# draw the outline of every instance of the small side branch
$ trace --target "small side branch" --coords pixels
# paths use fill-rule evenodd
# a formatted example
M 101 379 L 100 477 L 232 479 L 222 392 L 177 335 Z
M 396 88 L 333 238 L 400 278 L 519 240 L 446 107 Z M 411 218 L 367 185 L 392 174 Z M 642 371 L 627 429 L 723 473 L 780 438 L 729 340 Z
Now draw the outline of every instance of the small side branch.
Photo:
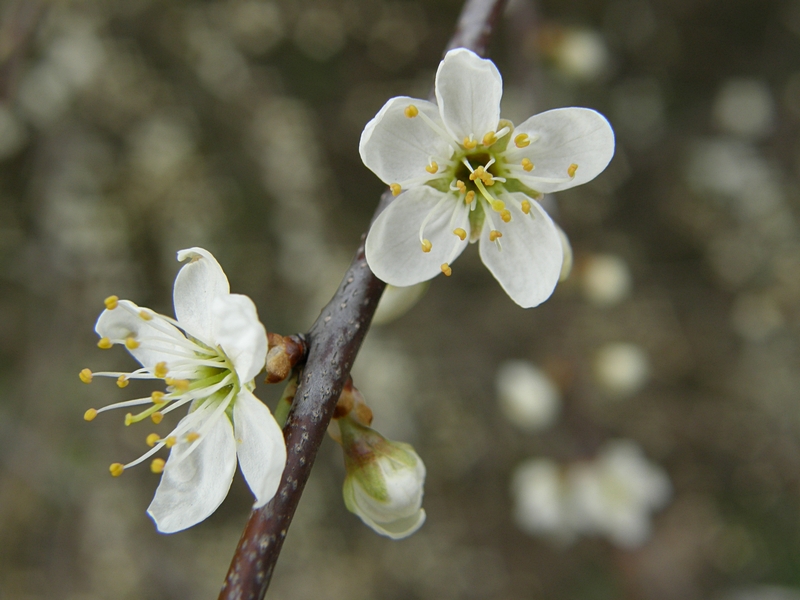
M 288 451 L 287 463 L 277 495 L 265 507 L 253 511 L 238 545 L 219 596 L 219 600 L 260 600 L 264 598 L 287 532 L 340 394 L 371 322 L 385 284 L 374 276 L 367 264 L 364 251 L 365 233 L 354 258 L 336 293 L 305 337 L 308 349 L 307 361 L 303 368 L 293 406 L 283 429 Z M 465 47 L 483 55 L 506 0 L 467 0 L 448 48 Z M 388 191 L 382 195 L 373 219 L 394 199 Z

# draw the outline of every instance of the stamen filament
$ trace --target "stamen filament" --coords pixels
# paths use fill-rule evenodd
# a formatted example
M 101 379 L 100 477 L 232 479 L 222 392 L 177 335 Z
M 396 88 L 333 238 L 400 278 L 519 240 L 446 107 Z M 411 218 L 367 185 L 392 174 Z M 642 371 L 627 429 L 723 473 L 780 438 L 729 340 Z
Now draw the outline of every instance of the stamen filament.
M 433 121 L 422 111 L 420 111 L 418 116 L 438 135 L 448 144 L 448 148 L 450 149 L 451 155 L 455 150 L 452 145 L 454 140 L 449 134 Z
M 148 459 L 155 454 L 165 446 L 165 442 L 161 441 L 137 459 L 126 464 L 122 468 L 127 469 L 142 463 Z
M 149 404 L 152 404 L 152 401 L 150 397 L 145 398 L 141 398 L 119 402 L 108 405 L 96 410 L 97 414 L 119 408 L 124 408 Z

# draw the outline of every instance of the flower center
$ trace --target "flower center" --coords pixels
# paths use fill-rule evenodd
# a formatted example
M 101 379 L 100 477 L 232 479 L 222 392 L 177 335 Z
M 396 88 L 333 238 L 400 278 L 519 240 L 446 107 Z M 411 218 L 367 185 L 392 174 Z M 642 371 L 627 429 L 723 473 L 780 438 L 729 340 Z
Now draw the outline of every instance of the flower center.
M 112 296 L 105 301 L 108 310 L 125 310 L 136 317 L 131 326 L 117 339 L 101 338 L 97 345 L 102 349 L 111 348 L 114 344 L 123 345 L 141 360 L 155 353 L 166 359 L 157 363 L 154 367 L 144 367 L 132 372 L 104 372 L 92 373 L 88 368 L 80 372 L 80 380 L 89 384 L 94 376 L 115 378 L 119 388 L 127 387 L 131 379 L 163 380 L 166 390 L 155 390 L 149 396 L 111 404 L 99 409 L 89 409 L 83 417 L 90 422 L 100 413 L 119 408 L 147 406 L 137 414 L 127 413 L 124 422 L 126 426 L 149 418 L 158 425 L 166 414 L 189 403 L 191 412 L 167 435 L 150 434 L 145 441 L 152 449 L 128 464 L 114 463 L 110 469 L 112 475 L 119 476 L 126 469 L 141 463 L 165 447 L 169 449 L 178 444 L 187 444 L 182 449 L 181 460 L 191 453 L 220 416 L 229 409 L 242 385 L 231 361 L 220 347 L 214 348 L 186 333 L 177 321 Z M 151 465 L 152 472 L 161 472 L 164 466 L 163 459 L 155 459 Z

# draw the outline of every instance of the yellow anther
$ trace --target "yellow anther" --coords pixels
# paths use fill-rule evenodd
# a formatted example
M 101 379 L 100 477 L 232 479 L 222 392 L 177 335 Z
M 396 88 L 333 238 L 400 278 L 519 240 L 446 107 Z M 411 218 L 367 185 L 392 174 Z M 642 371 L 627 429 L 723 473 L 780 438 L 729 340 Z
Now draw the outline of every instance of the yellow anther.
M 578 167 L 578 165 L 574 163 L 572 163 L 568 168 L 567 172 L 569 177 L 572 178 L 575 176 L 576 171 Z
M 497 140 L 497 136 L 496 138 L 495 132 L 489 132 L 484 135 L 484 136 L 482 140 L 483 145 L 488 147 L 495 143 Z
M 419 113 L 419 112 L 418 108 L 414 105 L 409 105 L 404 109 L 404 113 L 407 118 L 412 118 L 416 117 Z
M 196 432 L 192 432 L 186 435 L 186 441 L 191 443 L 199 439 L 200 438 L 200 434 Z
M 491 173 L 486 172 L 482 175 L 481 179 L 483 183 L 487 186 L 492 186 L 496 183 Z
M 432 247 L 432 243 L 427 239 L 423 239 L 421 243 L 421 245 L 422 251 L 426 253 L 431 251 Z
M 166 362 L 162 361 L 157 363 L 154 370 L 154 373 L 157 378 L 162 378 L 162 379 L 166 377 L 168 371 Z
M 171 449 L 177 442 L 177 438 L 174 436 L 170 436 L 166 438 L 165 442 L 165 446 L 169 449 Z
M 493 242 L 502 237 L 502 233 L 500 231 L 496 230 L 491 230 L 489 236 L 490 241 Z
M 128 386 L 129 385 L 129 381 L 126 377 L 125 375 L 120 375 L 116 381 L 117 386 L 120 388 L 124 388 Z
M 104 301 L 105 306 L 109 310 L 113 310 L 117 308 L 119 299 L 116 295 L 108 296 Z
M 151 415 L 151 419 L 155 424 L 159 424 L 163 419 L 164 414 L 160 412 L 156 412 Z
M 531 210 L 531 202 L 527 200 L 525 200 L 521 202 L 521 209 L 524 214 L 529 214 Z
M 517 148 L 522 148 L 526 147 L 530 144 L 530 140 L 528 134 L 520 133 L 515 137 L 514 142 Z
M 471 204 L 474 200 L 475 196 L 475 192 L 474 191 L 470 191 L 466 194 L 465 199 L 465 204 Z
M 109 468 L 110 473 L 113 477 L 117 477 L 121 476 L 124 470 L 124 465 L 120 463 L 112 463 Z
M 169 386 L 174 388 L 180 391 L 186 391 L 189 389 L 190 383 L 188 380 L 178 380 L 171 378 L 166 378 L 165 383 Z
M 457 179 L 456 186 L 462 194 L 466 192 L 466 184 L 462 181 Z
M 151 472 L 155 474 L 159 474 L 163 472 L 165 464 L 164 460 L 160 458 L 155 458 L 151 463 Z
M 84 420 L 88 422 L 94 420 L 98 413 L 98 411 L 93 408 L 89 408 L 84 414 Z
M 436 161 L 432 161 L 429 165 L 425 167 L 425 170 L 431 174 L 435 174 L 438 170 L 438 164 Z
M 504 210 L 500 211 L 500 216 L 503 221 L 503 222 L 507 223 L 511 221 L 512 219 L 511 212 L 507 209 L 502 209 Z
M 151 395 L 151 399 L 154 404 L 160 404 L 165 402 L 164 397 L 165 396 L 164 392 L 158 391 L 153 391 Z
M 154 447 L 156 443 L 160 440 L 160 436 L 156 433 L 152 433 L 147 436 L 146 440 L 146 444 L 150 447 Z
M 97 343 L 98 348 L 103 349 L 110 349 L 113 345 L 109 338 L 105 337 L 101 337 L 99 341 Z
M 476 148 L 478 144 L 476 140 L 473 140 L 471 136 L 469 137 L 465 137 L 463 140 L 463 147 L 469 150 Z
M 533 170 L 534 166 L 534 164 L 527 158 L 522 158 L 524 159 L 520 162 L 524 170 L 529 172 Z
M 448 263 L 444 263 L 441 265 L 441 269 L 444 275 L 448 277 L 452 275 L 452 270 Z
M 401 193 L 402 189 L 399 183 L 392 183 L 390 186 L 391 193 L 395 196 L 399 195 Z
M 124 422 L 125 426 L 130 426 L 134 421 L 134 417 L 132 413 L 127 413 L 125 416 Z
M 140 310 L 139 315 L 140 318 L 146 321 L 149 321 L 153 319 L 153 314 L 146 310 Z
M 140 342 L 139 342 L 134 338 L 130 336 L 125 340 L 125 345 L 127 349 L 131 350 L 136 349 L 140 346 Z
M 500 212 L 505 209 L 505 204 L 503 201 L 494 199 L 491 203 L 492 209 L 496 212 Z
M 484 167 L 482 166 L 478 166 L 470 175 L 469 179 L 474 182 L 476 179 L 483 178 L 485 171 Z
M 87 368 L 83 368 L 79 373 L 79 377 L 82 382 L 87 384 L 91 383 L 93 378 L 93 374 L 91 370 Z
M 462 241 L 466 239 L 467 234 L 465 230 L 462 228 L 455 228 L 453 232 L 455 235 L 459 237 Z

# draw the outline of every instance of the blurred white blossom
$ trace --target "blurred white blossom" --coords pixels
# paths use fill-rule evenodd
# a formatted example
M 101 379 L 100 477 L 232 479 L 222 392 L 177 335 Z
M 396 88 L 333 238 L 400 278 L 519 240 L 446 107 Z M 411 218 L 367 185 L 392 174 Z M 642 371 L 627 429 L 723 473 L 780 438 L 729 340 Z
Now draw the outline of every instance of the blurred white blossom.
M 630 396 L 641 390 L 647 383 L 650 377 L 651 370 L 650 361 L 646 352 L 640 346 L 630 343 L 609 343 L 600 348 L 597 352 L 594 361 L 594 374 L 598 384 L 607 392 L 618 397 Z
M 632 277 L 627 263 L 619 256 L 607 254 L 597 254 L 588 258 L 584 264 L 581 281 L 583 291 L 588 300 L 595 304 L 606 307 L 616 305 L 630 295 L 632 287 Z
M 564 541 L 570 541 L 575 534 L 568 498 L 567 481 L 561 467 L 549 459 L 529 459 L 516 467 L 512 476 L 511 490 L 514 501 L 514 519 L 520 530 L 533 535 L 542 535 Z
M 575 79 L 591 81 L 597 79 L 607 72 L 610 56 L 604 37 L 600 33 L 587 29 L 569 28 L 562 31 L 554 44 L 548 48 L 549 54 L 554 61 L 557 68 L 566 75 Z
M 665 506 L 671 496 L 671 484 L 664 470 L 647 460 L 639 446 L 630 441 L 615 441 L 607 444 L 594 461 L 573 466 L 568 472 L 570 501 L 576 527 L 582 532 L 605 535 L 616 545 L 626 548 L 633 548 L 642 545 L 649 537 L 651 529 L 651 513 Z
M 423 282 L 415 285 L 402 287 L 387 285 L 382 295 L 372 321 L 372 323 L 377 325 L 389 323 L 399 318 L 415 306 L 425 293 L 429 286 L 429 282 Z
M 547 537 L 563 543 L 573 541 L 578 535 L 603 535 L 619 547 L 632 548 L 642 545 L 650 536 L 652 512 L 664 507 L 671 497 L 671 483 L 663 469 L 647 460 L 638 445 L 631 441 L 620 440 L 608 443 L 593 460 L 561 466 L 547 458 L 530 459 L 517 466 L 512 476 L 511 490 L 514 502 L 514 519 L 519 528 L 528 533 Z
M 526 431 L 537 431 L 545 429 L 553 425 L 557 418 L 561 407 L 561 394 L 557 386 L 545 372 L 526 361 L 518 360 L 510 360 L 501 364 L 497 372 L 495 384 L 501 411 L 515 425 Z
M 768 86 L 762 81 L 750 79 L 731 79 L 724 83 L 718 94 L 713 107 L 713 117 L 719 127 L 726 132 L 749 137 L 761 137 L 769 133 L 773 129 L 775 113 L 774 101 Z

